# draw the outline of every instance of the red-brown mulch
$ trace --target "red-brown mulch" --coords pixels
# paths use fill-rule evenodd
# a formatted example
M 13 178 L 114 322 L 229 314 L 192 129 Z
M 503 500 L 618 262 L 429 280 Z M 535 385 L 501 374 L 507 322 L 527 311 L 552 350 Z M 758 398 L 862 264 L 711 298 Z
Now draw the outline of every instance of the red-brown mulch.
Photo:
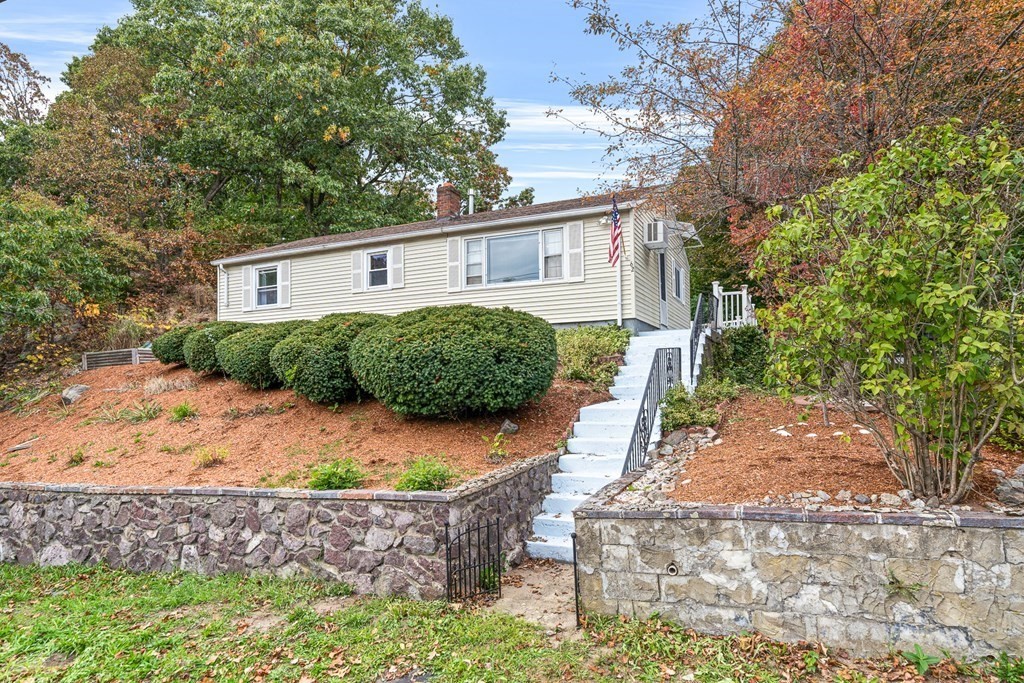
M 610 398 L 581 383 L 557 381 L 543 399 L 506 415 L 467 418 L 455 421 L 401 418 L 375 401 L 345 404 L 334 410 L 311 403 L 288 390 L 257 391 L 218 376 L 198 377 L 188 369 L 155 364 L 125 366 L 82 372 L 65 382 L 90 385 L 89 392 L 62 415 L 57 397 L 46 398 L 32 415 L 0 414 L 0 481 L 18 481 L 123 485 L 258 486 L 293 472 L 290 486 L 303 487 L 311 464 L 352 456 L 370 473 L 366 487 L 389 488 L 411 459 L 425 455 L 440 456 L 466 477 L 481 475 L 516 460 L 552 451 L 573 421 L 580 407 Z M 123 408 L 151 399 L 164 408 L 158 418 L 140 424 L 88 422 L 100 415 L 104 407 Z M 494 437 L 506 416 L 521 427 L 508 441 L 509 457 L 501 464 L 489 462 L 483 437 Z M 195 380 L 195 389 L 173 391 L 150 397 L 143 395 L 145 381 L 154 377 Z M 226 463 L 210 468 L 195 467 L 196 452 L 202 447 L 227 449 Z M 199 410 L 199 418 L 179 423 L 169 422 L 170 407 L 187 402 Z M 30 449 L 8 454 L 8 448 L 41 435 Z M 80 448 L 86 457 L 83 465 L 70 466 L 68 460 Z
M 867 495 L 896 492 L 903 488 L 889 470 L 871 434 L 861 434 L 853 419 L 837 411 L 829 411 L 830 426 L 825 426 L 820 407 L 803 407 L 772 397 L 745 394 L 727 407 L 720 431 L 721 444 L 698 452 L 686 463 L 672 496 L 681 501 L 724 504 L 735 503 L 756 503 L 767 497 L 807 491 L 823 491 L 833 497 L 841 490 Z M 1011 453 L 991 445 L 984 450 L 985 460 L 976 467 L 975 488 L 966 502 L 976 507 L 995 500 L 993 492 L 996 482 L 993 467 L 1010 473 L 1024 462 L 1024 453 Z M 793 436 L 786 437 L 769 431 L 781 426 Z M 849 439 L 838 436 L 835 432 L 843 432 Z

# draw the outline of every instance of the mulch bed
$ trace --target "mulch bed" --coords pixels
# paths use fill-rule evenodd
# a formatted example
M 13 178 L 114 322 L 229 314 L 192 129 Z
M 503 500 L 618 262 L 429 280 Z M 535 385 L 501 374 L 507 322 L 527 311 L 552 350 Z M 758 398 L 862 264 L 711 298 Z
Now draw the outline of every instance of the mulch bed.
M 724 504 L 761 502 L 764 498 L 806 491 L 823 491 L 834 498 L 841 490 L 867 495 L 887 493 L 896 494 L 902 487 L 887 466 L 871 435 L 861 433 L 861 427 L 851 418 L 837 411 L 829 411 L 830 425 L 825 426 L 820 408 L 799 406 L 775 397 L 745 394 L 728 406 L 719 433 L 723 443 L 698 452 L 688 461 L 672 496 L 680 501 Z M 984 450 L 985 459 L 976 467 L 975 486 L 966 503 L 977 507 L 996 500 L 993 491 L 997 481 L 992 468 L 1011 472 L 1024 462 L 1024 453 L 1012 453 L 991 445 Z M 793 436 L 783 436 L 770 430 L 782 427 Z
M 309 465 L 345 457 L 355 458 L 370 474 L 364 486 L 389 489 L 411 459 L 426 455 L 439 456 L 467 478 L 480 475 L 515 461 L 554 450 L 582 406 L 610 399 L 608 393 L 595 391 L 583 383 L 557 381 L 543 399 L 506 415 L 446 420 L 409 419 L 398 416 L 375 401 L 354 402 L 332 409 L 311 403 L 287 390 L 257 391 L 217 376 L 200 377 L 185 368 L 153 364 L 107 368 L 80 373 L 65 382 L 90 385 L 90 391 L 65 414 L 58 410 L 59 398 L 46 398 L 31 415 L 0 413 L 0 481 L 17 481 L 114 485 L 261 486 L 293 472 L 289 486 L 304 487 Z M 124 408 L 149 399 L 163 406 L 160 416 L 142 424 L 89 422 L 108 408 Z M 521 428 L 507 443 L 509 457 L 502 463 L 489 462 L 483 437 L 494 437 L 506 416 Z M 154 377 L 195 381 L 195 389 L 176 390 L 147 398 L 142 391 L 146 381 Z M 215 467 L 197 468 L 194 454 L 202 447 L 227 449 L 226 462 Z M 187 402 L 198 409 L 200 417 L 180 423 L 169 422 L 170 407 Z M 28 449 L 8 454 L 9 448 L 37 436 L 42 437 Z M 68 460 L 81 448 L 85 462 L 73 467 Z

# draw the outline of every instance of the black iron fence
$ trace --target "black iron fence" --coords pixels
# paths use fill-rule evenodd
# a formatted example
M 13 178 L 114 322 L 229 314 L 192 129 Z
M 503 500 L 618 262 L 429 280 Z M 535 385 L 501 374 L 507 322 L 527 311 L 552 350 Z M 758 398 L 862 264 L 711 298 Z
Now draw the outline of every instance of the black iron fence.
M 501 595 L 502 562 L 500 517 L 492 521 L 470 523 L 461 530 L 453 534 L 447 523 L 445 526 L 447 585 L 446 594 L 449 602 L 466 600 L 478 595 L 491 593 Z
M 669 388 L 681 380 L 681 366 L 682 350 L 678 348 L 661 348 L 656 350 L 631 438 L 622 472 L 624 475 L 644 465 L 647 459 L 647 453 L 655 418 L 661 402 Z

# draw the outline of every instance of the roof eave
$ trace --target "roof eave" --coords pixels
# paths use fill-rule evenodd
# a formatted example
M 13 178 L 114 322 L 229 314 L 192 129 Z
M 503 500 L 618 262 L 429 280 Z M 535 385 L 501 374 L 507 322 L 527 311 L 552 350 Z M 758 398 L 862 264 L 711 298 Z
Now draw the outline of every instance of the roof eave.
M 442 224 L 413 231 L 340 242 L 335 242 L 281 250 L 267 253 L 245 254 L 218 259 L 211 261 L 211 265 L 218 266 L 270 260 L 281 257 L 335 250 L 342 250 L 356 247 L 397 241 L 401 239 L 458 233 L 486 228 L 522 224 L 605 213 L 611 210 L 612 206 L 610 202 L 605 205 L 598 205 L 562 211 L 456 225 L 448 225 Z M 641 199 L 620 203 L 620 209 L 633 209 L 645 202 Z

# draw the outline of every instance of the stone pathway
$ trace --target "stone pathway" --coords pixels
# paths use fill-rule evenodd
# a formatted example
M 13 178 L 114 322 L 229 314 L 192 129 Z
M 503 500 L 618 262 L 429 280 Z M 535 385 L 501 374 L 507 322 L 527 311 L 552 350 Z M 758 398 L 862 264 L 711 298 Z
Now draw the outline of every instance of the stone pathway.
M 580 635 L 575 626 L 573 571 L 572 565 L 546 560 L 528 560 L 507 574 L 502 585 L 502 597 L 487 606 L 487 610 L 512 615 L 540 625 L 555 642 L 578 639 Z

